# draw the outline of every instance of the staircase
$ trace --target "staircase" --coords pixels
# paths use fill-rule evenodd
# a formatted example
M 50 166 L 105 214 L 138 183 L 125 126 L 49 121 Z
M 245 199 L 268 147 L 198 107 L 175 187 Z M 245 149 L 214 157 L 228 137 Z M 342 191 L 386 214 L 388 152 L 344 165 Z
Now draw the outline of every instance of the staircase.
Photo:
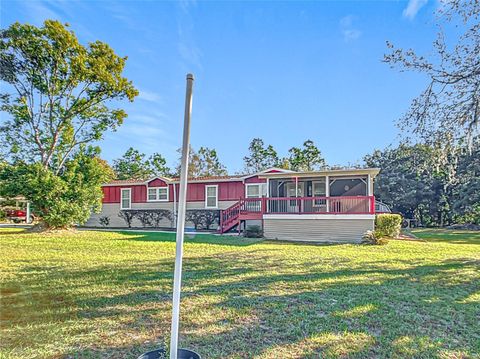
M 262 219 L 263 209 L 266 208 L 265 198 L 249 198 L 245 199 L 241 199 L 230 207 L 220 212 L 220 233 L 224 233 L 232 229 L 236 226 L 240 226 L 241 221 L 246 220 L 257 220 Z
M 224 233 L 227 232 L 236 226 L 240 224 L 240 216 L 241 208 L 243 204 L 243 200 L 239 200 L 238 202 L 234 204 L 230 207 L 220 212 L 220 233 Z

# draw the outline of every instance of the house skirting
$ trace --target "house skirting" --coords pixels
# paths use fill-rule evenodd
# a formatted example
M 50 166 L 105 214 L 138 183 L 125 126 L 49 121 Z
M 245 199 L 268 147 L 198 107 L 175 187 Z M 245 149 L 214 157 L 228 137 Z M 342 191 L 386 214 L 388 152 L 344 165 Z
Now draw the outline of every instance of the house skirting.
M 100 213 L 92 213 L 91 216 L 85 225 L 89 227 L 102 227 L 99 221 L 100 217 L 108 217 L 110 222 L 108 227 L 117 228 L 127 227 L 127 225 L 123 219 L 118 216 L 121 210 L 119 203 L 103 203 L 102 208 Z M 135 203 L 135 202 L 131 204 L 131 210 L 140 210 L 159 209 L 173 211 L 174 207 L 172 202 L 157 202 Z M 204 202 L 196 201 L 198 202 L 187 202 L 187 210 L 201 209 L 205 209 Z M 235 201 L 219 201 L 217 210 L 225 209 L 237 202 Z M 173 228 L 174 224 L 172 220 L 166 219 L 162 219 L 159 225 L 164 228 Z M 135 218 L 132 223 L 132 227 L 142 227 L 141 222 Z M 193 223 L 187 221 L 186 226 L 189 227 L 194 227 Z M 217 227 L 212 225 L 212 229 Z
M 368 230 L 374 230 L 374 215 L 347 214 L 339 215 L 332 214 L 310 215 L 287 215 L 283 214 L 277 215 L 264 215 L 263 226 L 264 234 L 265 238 L 270 239 L 312 242 L 336 242 L 345 243 L 360 242 L 363 234 Z

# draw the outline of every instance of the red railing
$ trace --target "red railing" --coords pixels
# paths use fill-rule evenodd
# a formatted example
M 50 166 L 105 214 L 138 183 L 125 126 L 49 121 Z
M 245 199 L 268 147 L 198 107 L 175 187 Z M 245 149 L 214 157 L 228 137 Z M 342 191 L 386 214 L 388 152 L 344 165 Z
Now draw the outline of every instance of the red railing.
M 238 208 L 239 214 L 257 213 L 270 214 L 292 213 L 307 214 L 325 213 L 338 214 L 375 214 L 375 201 L 373 196 L 341 196 L 339 197 L 283 197 L 261 198 L 249 198 L 243 199 L 238 202 Z
M 225 210 L 221 211 L 220 222 L 220 227 L 222 232 L 229 229 L 239 222 L 241 216 L 271 214 L 375 214 L 375 200 L 374 196 L 341 196 L 337 197 L 282 197 L 260 198 L 248 198 L 239 200 L 237 203 Z
M 359 214 L 375 214 L 375 201 L 373 196 L 342 196 L 340 197 L 292 197 L 270 198 L 264 198 L 266 207 L 264 213 L 271 214 Z
M 220 228 L 222 233 L 230 228 L 238 222 L 239 217 L 240 213 L 240 209 L 243 202 L 243 200 L 242 199 L 230 207 L 226 209 L 221 211 L 220 216 Z

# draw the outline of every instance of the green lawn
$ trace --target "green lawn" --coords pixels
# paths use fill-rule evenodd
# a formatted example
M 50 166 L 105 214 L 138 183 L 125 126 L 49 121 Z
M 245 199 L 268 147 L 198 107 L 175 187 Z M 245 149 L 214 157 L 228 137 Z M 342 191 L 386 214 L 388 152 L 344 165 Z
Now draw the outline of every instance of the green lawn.
M 427 241 L 392 241 L 386 246 L 288 244 L 203 235 L 188 239 L 185 245 L 184 276 L 181 322 L 181 346 L 195 349 L 205 358 L 459 358 L 480 357 L 480 234 L 472 232 L 421 231 L 415 233 Z M 0 229 L 1 317 L 0 358 L 133 358 L 168 338 L 169 334 L 174 243 L 174 234 L 94 232 L 43 235 Z

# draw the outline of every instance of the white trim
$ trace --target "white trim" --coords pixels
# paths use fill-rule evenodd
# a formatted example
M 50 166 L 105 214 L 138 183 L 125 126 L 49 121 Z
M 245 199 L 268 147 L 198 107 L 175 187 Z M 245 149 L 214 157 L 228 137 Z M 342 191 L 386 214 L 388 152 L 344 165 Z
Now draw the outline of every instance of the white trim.
M 288 219 L 309 220 L 336 219 L 361 220 L 370 219 L 374 220 L 376 215 L 364 214 L 264 214 L 262 219 Z
M 272 167 L 252 174 L 248 174 L 241 177 L 243 180 L 253 177 L 262 175 L 267 174 L 271 174 L 275 173 L 276 174 L 289 173 L 293 173 L 295 172 L 291 170 L 274 167 Z M 271 171 L 276 171 L 272 173 L 268 173 Z
M 322 177 L 327 175 L 334 176 L 361 176 L 366 177 L 369 173 L 373 178 L 380 172 L 380 168 L 368 168 L 364 169 L 360 169 L 330 170 L 314 171 L 296 172 L 272 173 L 264 173 L 258 174 L 260 178 L 268 178 L 266 177 L 275 178 L 285 178 L 286 174 L 292 177 Z
M 325 188 L 325 192 L 323 195 L 317 196 L 315 194 L 315 185 L 322 184 L 324 185 L 324 188 L 326 185 L 326 178 L 324 181 L 316 180 L 317 181 L 312 181 L 312 197 L 326 197 L 326 188 Z M 316 200 L 314 200 L 312 206 L 315 207 L 320 207 L 325 205 L 328 203 L 322 204 L 318 204 L 317 205 Z M 328 202 L 328 200 L 324 201 L 327 202 Z M 325 184 L 324 182 L 325 180 Z
M 370 174 L 368 174 L 367 181 L 368 181 L 367 186 L 367 194 L 368 196 L 372 196 L 373 194 L 372 182 L 372 178 Z
M 132 205 L 132 193 L 131 188 L 121 188 L 120 195 L 120 209 L 122 210 L 131 209 Z M 129 193 L 129 207 L 123 207 L 123 193 L 124 191 L 128 191 Z
M 246 184 L 245 185 L 245 198 L 261 198 L 262 196 L 262 192 L 261 185 L 262 187 L 263 183 L 248 183 Z M 256 186 L 258 187 L 258 191 L 259 195 L 258 197 L 248 197 L 248 187 L 250 187 L 251 186 Z
M 162 186 L 160 187 L 147 187 L 147 202 L 168 202 L 169 200 L 169 187 L 167 186 Z M 156 193 L 156 199 L 152 200 L 149 199 L 149 190 L 152 190 L 150 189 L 154 189 Z M 167 198 L 165 199 L 159 199 L 160 195 L 160 189 L 166 189 Z
M 218 207 L 218 185 L 206 185 L 205 188 L 205 208 L 208 209 L 217 209 Z M 210 187 L 214 187 L 216 190 L 216 202 L 215 206 L 208 206 L 208 198 L 207 193 L 208 195 L 208 188 Z
M 325 176 L 325 186 L 326 184 L 325 191 L 325 196 L 327 197 L 326 206 L 326 211 L 327 213 L 330 212 L 329 207 L 330 209 L 330 204 L 328 198 L 329 196 L 330 198 L 330 178 L 327 174 L 327 176 Z

